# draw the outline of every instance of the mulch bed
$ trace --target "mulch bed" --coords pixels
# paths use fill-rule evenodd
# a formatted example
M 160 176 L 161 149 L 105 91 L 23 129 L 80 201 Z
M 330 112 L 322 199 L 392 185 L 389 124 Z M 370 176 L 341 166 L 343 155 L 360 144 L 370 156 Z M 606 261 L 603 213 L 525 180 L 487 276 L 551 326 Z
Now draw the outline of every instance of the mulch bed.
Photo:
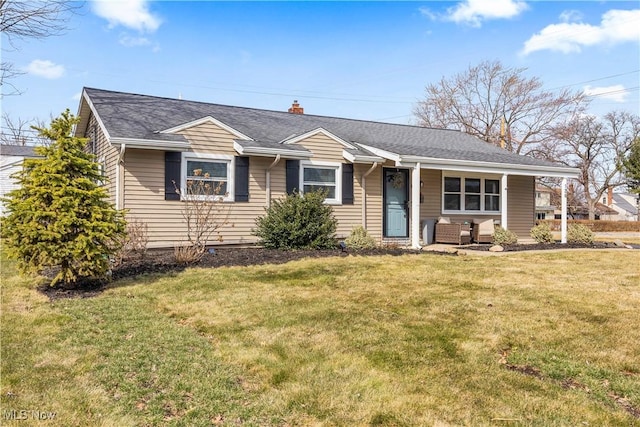
M 381 248 L 366 250 L 348 250 L 344 252 L 339 249 L 331 250 L 294 250 L 288 251 L 267 249 L 254 247 L 244 248 L 232 248 L 216 248 L 213 253 L 206 253 L 200 262 L 188 265 L 175 262 L 173 250 L 151 250 L 141 259 L 130 259 L 113 269 L 111 278 L 115 280 L 147 274 L 162 274 L 179 272 L 188 267 L 204 267 L 209 268 L 271 264 L 281 264 L 291 261 L 307 258 L 342 257 L 347 256 L 374 256 L 387 255 L 398 256 L 408 254 L 456 255 L 456 252 L 427 252 L 416 250 L 393 248 Z M 53 300 L 64 298 L 86 298 L 98 295 L 108 287 L 109 281 L 97 281 L 82 282 L 72 289 L 68 289 L 61 286 L 52 287 L 45 283 L 39 286 L 38 290 Z M 606 242 L 597 242 L 592 245 L 562 244 L 530 244 L 508 245 L 504 246 L 504 251 L 544 250 L 566 248 L 611 248 L 618 247 L 614 243 Z M 480 251 L 488 251 L 492 245 L 471 245 L 460 249 Z
M 521 251 L 542 250 L 565 249 L 597 249 L 620 248 L 622 247 L 613 242 L 595 242 L 591 244 L 567 243 L 568 244 L 553 243 L 542 243 L 526 244 L 504 245 L 503 246 L 505 252 Z M 472 245 L 458 248 L 468 250 L 487 251 L 494 245 L 490 244 L 480 244 L 478 245 Z

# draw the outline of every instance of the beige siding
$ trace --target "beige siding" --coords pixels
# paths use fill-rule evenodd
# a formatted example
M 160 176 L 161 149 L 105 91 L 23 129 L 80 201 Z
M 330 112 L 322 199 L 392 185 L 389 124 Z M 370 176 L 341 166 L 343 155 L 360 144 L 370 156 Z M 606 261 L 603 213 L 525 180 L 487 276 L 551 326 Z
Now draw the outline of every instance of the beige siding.
M 441 187 L 442 183 L 441 170 L 424 169 L 421 172 L 421 181 L 423 182 L 423 186 L 421 189 L 421 193 L 424 198 L 424 202 L 420 204 L 420 219 L 437 219 L 441 214 Z
M 535 224 L 535 178 L 524 176 L 508 176 L 508 197 L 507 202 L 508 206 L 507 210 L 508 214 L 507 221 L 508 221 L 507 228 L 517 234 L 519 238 L 530 238 L 530 230 Z
M 322 134 L 317 134 L 297 143 L 306 148 L 313 153 L 312 161 L 324 161 L 339 162 L 341 163 L 345 161 L 343 157 L 343 146 L 336 141 Z
M 201 153 L 216 154 L 237 155 L 233 147 L 233 141 L 238 138 L 234 135 L 212 123 L 204 123 L 204 124 L 190 128 L 181 133 L 190 141 L 193 152 Z
M 372 164 L 356 164 L 354 167 L 354 206 L 358 208 L 359 216 L 353 225 L 363 225 L 371 236 L 379 242 L 382 242 L 382 189 L 381 184 L 382 178 L 382 167 L 379 166 L 375 169 L 365 178 L 366 198 L 366 218 L 363 223 L 362 214 L 363 216 L 362 198 L 362 176 L 371 168 Z
M 95 149 L 96 159 L 101 162 L 104 158 L 104 172 L 107 178 L 105 185 L 110 197 L 110 202 L 115 204 L 116 190 L 116 172 L 117 166 L 118 150 L 108 143 L 107 139 L 93 114 L 91 114 L 85 137 L 89 138 L 88 145 L 90 152 L 93 151 L 91 144 L 95 143 Z

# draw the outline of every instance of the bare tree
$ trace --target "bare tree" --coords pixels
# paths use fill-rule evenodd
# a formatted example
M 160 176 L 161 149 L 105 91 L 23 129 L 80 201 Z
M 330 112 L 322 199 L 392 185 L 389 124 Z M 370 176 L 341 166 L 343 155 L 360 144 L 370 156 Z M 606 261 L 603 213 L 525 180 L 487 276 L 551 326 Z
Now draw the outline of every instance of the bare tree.
M 611 112 L 601 118 L 583 115 L 576 117 L 572 120 L 556 128 L 556 133 L 558 141 L 550 155 L 558 161 L 568 166 L 578 168 L 581 172 L 577 179 L 589 211 L 589 219 L 595 219 L 596 205 L 610 187 L 615 188 L 626 184 L 625 178 L 621 172 L 623 162 L 633 143 L 640 135 L 640 117 L 626 112 Z
M 74 13 L 82 7 L 82 3 L 65 0 L 34 0 L 30 1 L 18 0 L 0 0 L 0 31 L 5 37 L 12 49 L 18 49 L 18 41 L 33 38 L 38 39 L 63 34 L 67 27 L 69 13 Z M 8 82 L 11 78 L 23 73 L 14 68 L 12 63 L 4 61 L 0 65 L 0 86 L 2 86 L 2 95 L 20 94 L 19 90 Z M 6 90 L 8 85 L 10 89 Z
M 52 141 L 40 135 L 37 129 L 46 128 L 45 122 L 37 119 L 29 120 L 20 118 L 14 119 L 5 111 L 2 115 L 2 122 L 0 132 L 0 144 L 5 145 L 49 145 Z
M 583 94 L 563 89 L 557 93 L 543 90 L 541 80 L 537 78 L 527 78 L 524 74 L 526 68 L 508 68 L 498 61 L 485 61 L 448 79 L 443 77 L 437 84 L 429 84 L 426 88 L 426 97 L 415 106 L 414 113 L 419 125 L 427 127 L 453 129 L 460 130 L 478 137 L 487 142 L 517 153 L 533 155 L 537 157 L 546 157 L 545 153 L 539 151 L 540 144 L 553 138 L 552 130 L 557 123 L 583 110 L 587 103 Z

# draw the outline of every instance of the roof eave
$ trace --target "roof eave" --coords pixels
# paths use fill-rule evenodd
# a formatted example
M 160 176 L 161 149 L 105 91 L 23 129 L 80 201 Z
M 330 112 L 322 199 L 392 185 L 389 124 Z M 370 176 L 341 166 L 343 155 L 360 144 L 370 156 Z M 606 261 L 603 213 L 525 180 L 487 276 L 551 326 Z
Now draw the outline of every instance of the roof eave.
M 376 163 L 383 162 L 386 160 L 383 158 L 378 156 L 370 155 L 353 154 L 343 149 L 343 157 L 347 160 L 353 163 Z
M 189 142 L 156 140 L 144 139 L 124 138 L 119 137 L 115 138 L 111 138 L 109 142 L 113 145 L 118 146 L 126 145 L 127 148 L 148 149 L 152 150 L 175 151 L 184 151 L 191 148 Z
M 312 153 L 299 150 L 277 149 L 265 147 L 244 147 L 237 142 L 234 142 L 234 148 L 239 154 L 243 155 L 265 157 L 273 157 L 279 155 L 284 158 L 303 160 L 310 159 L 313 155 Z

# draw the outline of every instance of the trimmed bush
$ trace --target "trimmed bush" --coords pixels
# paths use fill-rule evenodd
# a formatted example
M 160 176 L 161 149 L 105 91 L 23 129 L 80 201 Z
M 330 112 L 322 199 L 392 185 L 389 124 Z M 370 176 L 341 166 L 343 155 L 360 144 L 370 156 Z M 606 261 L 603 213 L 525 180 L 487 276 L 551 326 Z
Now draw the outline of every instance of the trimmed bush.
M 592 244 L 594 240 L 594 233 L 586 226 L 582 224 L 570 224 L 567 231 L 567 243 Z
M 501 227 L 497 227 L 494 232 L 493 239 L 493 243 L 497 245 L 511 245 L 517 243 L 517 235 L 513 232 L 507 229 Z
M 538 243 L 553 243 L 554 241 L 553 234 L 550 227 L 547 223 L 541 223 L 531 228 L 530 233 L 531 237 Z
M 327 249 L 336 247 L 335 233 L 337 228 L 337 221 L 334 216 L 332 206 L 324 204 L 326 192 L 313 191 L 303 194 L 295 193 L 274 201 L 271 207 L 267 209 L 265 215 L 256 219 L 256 229 L 252 232 L 261 239 L 260 244 L 269 249 Z
M 344 240 L 348 248 L 357 249 L 372 249 L 377 247 L 376 241 L 373 237 L 369 235 L 367 231 L 363 226 L 360 225 L 353 228 L 350 235 Z

